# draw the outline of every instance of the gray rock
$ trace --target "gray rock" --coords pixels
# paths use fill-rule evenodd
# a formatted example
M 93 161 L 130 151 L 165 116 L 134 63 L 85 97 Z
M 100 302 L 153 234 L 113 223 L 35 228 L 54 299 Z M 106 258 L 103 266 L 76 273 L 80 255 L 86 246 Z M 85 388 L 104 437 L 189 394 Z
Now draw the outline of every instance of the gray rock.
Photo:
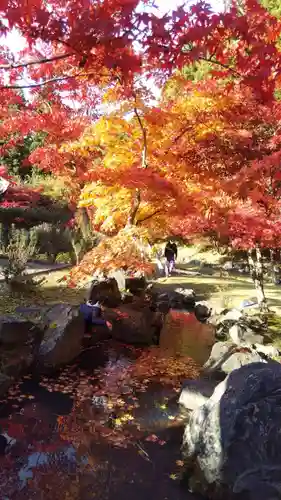
M 43 370 L 58 368 L 68 363 L 80 354 L 84 332 L 84 318 L 80 313 L 78 307 L 74 307 L 66 304 L 59 304 L 50 308 L 47 312 L 43 320 L 44 328 L 44 334 L 43 339 L 40 345 L 37 361 L 38 367 Z
M 272 345 L 262 345 L 258 343 L 257 342 L 254 346 L 255 350 L 261 355 L 264 355 L 269 358 L 275 358 L 279 356 L 280 354 L 279 350 L 275 347 Z
M 91 285 L 88 296 L 88 300 L 94 303 L 98 302 L 96 301 L 102 302 L 108 307 L 116 307 L 120 304 L 122 299 L 120 291 L 117 282 L 115 278 L 108 278 L 100 280 L 94 280 Z
M 154 290 L 151 291 L 150 295 L 153 303 L 157 310 L 166 313 L 171 309 L 184 310 L 190 311 L 194 309 L 195 303 L 195 298 L 194 291 L 190 289 L 178 288 L 174 291 L 169 293 L 158 293 Z
M 243 325 L 239 323 L 237 323 L 230 327 L 228 334 L 229 334 L 229 340 L 238 345 L 245 344 L 251 345 L 257 343 L 263 344 L 263 336 L 261 335 L 255 334 L 253 330 L 250 328 Z
M 249 334 L 244 335 L 242 343 L 253 346 L 255 344 L 263 344 L 264 341 L 264 337 L 261 335 L 251 333 L 253 334 Z
M 244 331 L 242 327 L 237 323 L 236 322 L 229 330 L 229 336 L 231 341 L 235 344 L 239 345 L 241 342 L 243 338 L 243 335 Z
M 232 270 L 234 267 L 233 262 L 231 261 L 227 261 L 222 265 L 222 269 L 226 271 Z
M 209 358 L 204 365 L 203 369 L 208 372 L 213 372 L 221 370 L 222 365 L 232 354 L 236 352 L 237 347 L 234 343 L 230 342 L 216 342 L 213 346 Z
M 198 320 L 199 321 L 204 323 L 210 318 L 212 311 L 212 310 L 206 302 L 197 302 L 195 306 L 194 311 L 195 315 Z
M 2 397 L 8 390 L 14 382 L 14 379 L 8 376 L 3 373 L 0 373 L 0 397 Z
M 1 368 L 0 379 L 0 395 L 3 395 L 8 389 L 33 363 L 38 351 L 41 340 L 42 340 L 43 332 L 38 326 L 27 320 L 16 316 L 5 316 L 0 318 L 0 364 Z
M 124 304 L 114 310 L 110 309 L 105 309 L 104 314 L 105 319 L 112 323 L 112 328 L 111 335 L 113 339 L 129 344 L 138 345 L 150 345 L 154 344 L 155 340 L 156 327 L 155 326 L 155 314 L 147 306 L 133 303 L 131 304 Z
M 38 328 L 31 322 L 19 316 L 11 315 L 13 316 L 4 316 L 0 317 L 0 345 L 22 345 L 30 342 L 33 338 L 35 333 L 38 332 Z
M 209 379 L 210 380 L 202 379 L 196 380 L 188 380 L 184 382 L 182 390 L 179 399 L 179 404 L 183 406 L 188 410 L 194 410 L 206 402 L 213 393 L 215 388 L 217 385 L 217 381 Z
M 184 433 L 182 449 L 185 466 L 185 471 L 189 481 L 189 488 L 213 499 L 235 498 L 239 495 L 238 499 L 280 500 L 281 482 L 281 434 L 280 430 L 281 412 L 281 365 L 271 360 L 269 364 L 255 363 L 244 366 L 230 374 L 216 389 L 208 401 L 192 413 Z
M 125 279 L 125 289 L 129 291 L 129 292 L 133 294 L 137 294 L 146 289 L 147 285 L 147 281 L 146 281 L 145 277 L 129 277 Z
M 197 260 L 196 259 L 188 261 L 188 265 L 195 266 L 200 266 L 202 262 L 200 261 L 202 260 Z
M 187 289 L 179 287 L 175 289 L 174 296 L 174 304 L 173 302 L 173 298 L 171 302 L 171 307 L 173 307 L 176 303 L 180 304 L 180 308 L 185 309 L 185 308 L 190 309 L 194 308 L 195 304 L 195 293 L 193 289 Z
M 187 289 L 180 287 L 179 287 L 175 289 L 175 292 L 180 294 L 186 297 L 195 297 L 195 293 L 193 289 Z
M 260 362 L 264 362 L 264 360 L 255 350 L 248 346 L 240 346 L 240 347 L 233 343 L 229 342 L 216 342 L 213 347 L 210 356 L 208 360 L 203 367 L 205 372 L 214 374 L 218 371 L 227 375 L 234 370 L 239 368 L 244 365 L 252 363 Z
M 240 310 L 236 309 L 232 309 L 230 310 L 220 318 L 220 321 L 238 321 L 243 317 L 243 313 Z
M 253 351 L 251 352 L 247 352 L 245 348 L 245 351 L 241 352 L 236 352 L 231 355 L 227 360 L 222 363 L 221 367 L 221 371 L 226 374 L 229 374 L 235 370 L 238 369 L 243 366 L 248 364 L 260 362 L 261 363 L 266 363 L 266 359 L 265 361 L 257 352 Z

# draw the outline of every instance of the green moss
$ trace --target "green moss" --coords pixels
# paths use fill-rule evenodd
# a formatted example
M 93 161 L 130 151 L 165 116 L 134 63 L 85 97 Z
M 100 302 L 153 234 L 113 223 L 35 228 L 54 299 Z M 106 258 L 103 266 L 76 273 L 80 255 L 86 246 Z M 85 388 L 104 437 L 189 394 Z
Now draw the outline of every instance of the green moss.
M 268 335 L 270 338 L 273 344 L 280 350 L 281 350 L 281 316 L 277 314 L 272 313 L 267 315 L 268 329 Z

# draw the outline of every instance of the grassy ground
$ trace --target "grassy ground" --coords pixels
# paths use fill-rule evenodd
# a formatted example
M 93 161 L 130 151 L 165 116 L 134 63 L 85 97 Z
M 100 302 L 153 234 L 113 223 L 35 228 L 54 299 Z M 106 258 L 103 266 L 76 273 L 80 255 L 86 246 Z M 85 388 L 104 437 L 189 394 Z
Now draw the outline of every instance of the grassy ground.
M 73 289 L 66 286 L 62 278 L 67 274 L 68 270 L 62 270 L 60 271 L 50 272 L 40 276 L 40 279 L 44 277 L 44 282 L 39 286 L 30 291 L 26 290 L 16 291 L 11 292 L 4 283 L 0 283 L 0 314 L 6 314 L 11 313 L 18 307 L 42 305 L 49 305 L 60 302 L 70 303 L 74 305 L 82 302 L 86 294 L 86 289 Z
M 227 308 L 238 307 L 241 302 L 245 299 L 255 298 L 255 291 L 251 279 L 247 277 L 236 276 L 220 277 L 219 273 L 215 273 L 211 276 L 203 273 L 199 276 L 188 276 L 180 275 L 174 276 L 168 279 L 161 279 L 155 286 L 163 291 L 173 290 L 178 287 L 187 288 L 193 288 L 199 300 L 208 300 L 213 308 Z M 273 311 L 281 315 L 281 288 L 269 283 L 265 287 L 265 291 L 269 306 Z

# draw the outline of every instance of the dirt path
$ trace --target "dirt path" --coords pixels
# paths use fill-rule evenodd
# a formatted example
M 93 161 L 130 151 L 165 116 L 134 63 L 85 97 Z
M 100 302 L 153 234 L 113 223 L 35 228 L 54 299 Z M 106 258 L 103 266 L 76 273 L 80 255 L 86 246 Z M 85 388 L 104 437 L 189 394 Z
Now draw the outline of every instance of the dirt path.
M 66 269 L 70 266 L 66 264 L 50 264 L 42 262 L 32 261 L 30 261 L 26 269 L 26 273 L 31 275 L 35 275 L 43 273 L 50 271 L 58 271 L 62 269 Z M 0 258 L 0 281 L 4 280 L 3 270 L 6 265 L 7 265 L 8 261 L 8 260 L 4 258 Z
M 227 308 L 238 307 L 244 299 L 255 298 L 255 292 L 251 278 L 243 275 L 230 275 L 226 277 L 221 277 L 218 271 L 207 267 L 206 270 L 202 269 L 199 275 L 194 276 L 182 274 L 176 272 L 173 276 L 167 279 L 161 278 L 154 283 L 155 288 L 165 292 L 172 291 L 179 287 L 193 289 L 196 294 L 197 300 L 207 300 L 214 309 L 221 308 Z M 265 289 L 266 297 L 267 297 L 270 309 L 281 315 L 281 287 L 266 282 Z M 199 269 L 192 268 L 195 273 Z

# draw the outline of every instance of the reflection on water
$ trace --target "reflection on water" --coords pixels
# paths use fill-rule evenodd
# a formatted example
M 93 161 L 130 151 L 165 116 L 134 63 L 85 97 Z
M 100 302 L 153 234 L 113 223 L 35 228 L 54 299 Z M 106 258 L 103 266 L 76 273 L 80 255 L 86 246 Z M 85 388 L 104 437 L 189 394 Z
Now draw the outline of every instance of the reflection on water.
M 162 330 L 160 338 L 160 347 L 167 350 L 173 355 L 180 354 L 180 355 L 189 356 L 202 366 L 208 359 L 210 355 L 212 347 L 215 341 L 215 330 L 213 326 L 209 324 L 204 324 L 198 321 L 194 313 L 183 311 L 170 310 L 168 315 L 166 317 L 164 327 Z
M 148 393 L 143 393 L 135 406 L 134 421 L 134 433 L 131 432 L 129 419 L 121 434 L 130 436 L 128 447 L 118 447 L 118 437 L 114 443 L 107 439 L 106 433 L 98 433 L 91 423 L 95 414 L 95 422 L 101 422 L 101 428 L 115 438 L 116 429 L 110 426 L 110 408 L 97 410 L 92 402 L 93 391 L 106 393 L 106 386 L 112 388 L 115 381 L 122 379 L 122 371 L 132 364 L 140 352 L 131 349 L 127 347 L 108 344 L 107 348 L 102 346 L 86 351 L 78 362 L 51 377 L 25 379 L 11 391 L 9 398 L 0 408 L 0 425 L 2 430 L 15 440 L 6 456 L 0 458 L 0 498 L 4 500 L 22 499 L 85 500 L 96 498 L 100 500 L 122 500 L 126 497 L 138 500 L 152 496 L 156 500 L 172 500 L 188 499 L 188 495 L 180 489 L 178 483 L 170 478 L 176 471 L 176 462 L 180 457 L 180 445 L 182 430 L 179 426 L 170 426 L 173 419 L 172 410 L 166 404 L 170 395 L 156 386 Z M 146 438 L 153 430 L 155 438 Z M 98 374 L 94 371 L 99 367 L 103 367 Z M 126 383 L 122 390 L 126 395 Z M 129 392 L 128 398 L 135 399 Z M 119 418 L 115 418 L 115 426 Z

